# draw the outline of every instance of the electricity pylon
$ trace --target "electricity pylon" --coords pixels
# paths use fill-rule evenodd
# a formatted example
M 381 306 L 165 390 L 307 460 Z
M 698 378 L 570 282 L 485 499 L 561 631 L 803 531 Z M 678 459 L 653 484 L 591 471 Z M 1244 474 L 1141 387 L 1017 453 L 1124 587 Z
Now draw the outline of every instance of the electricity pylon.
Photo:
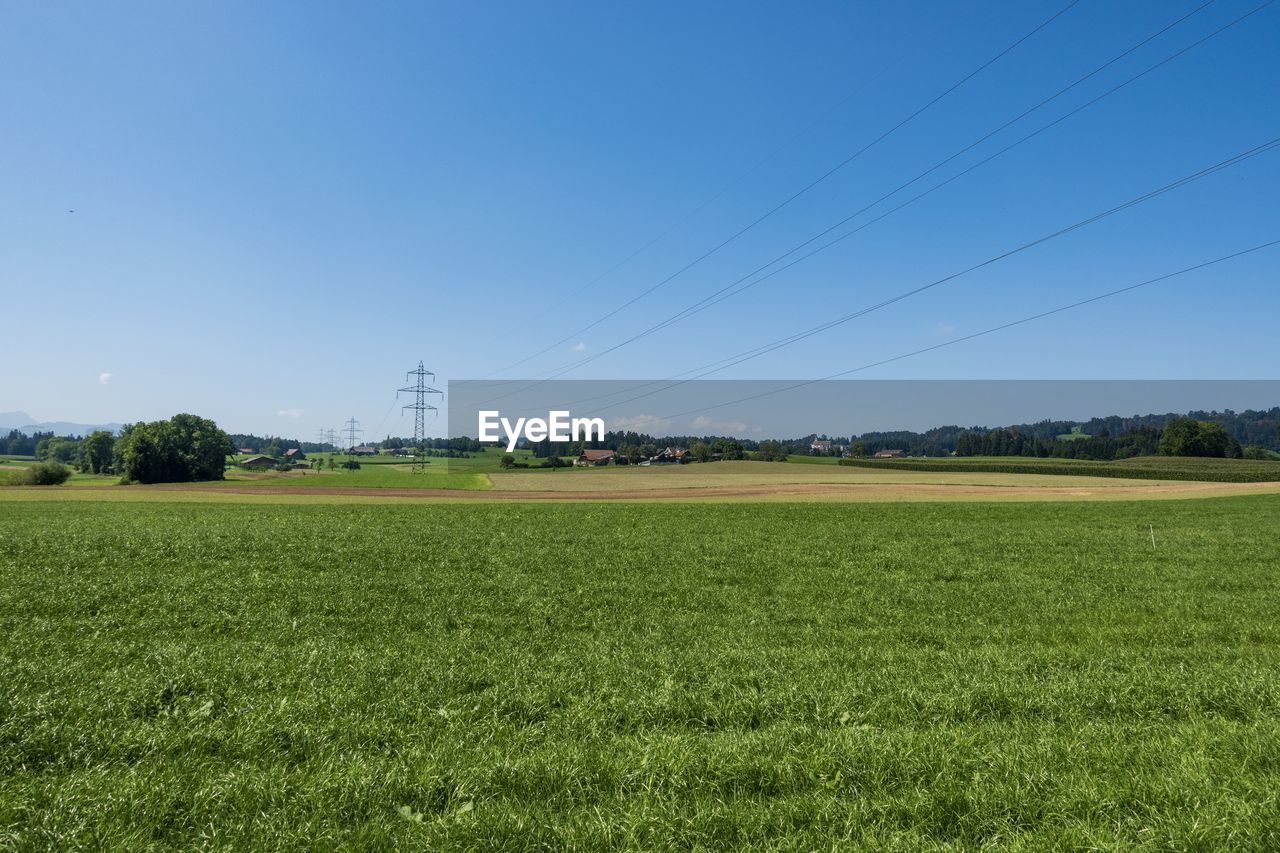
M 353 416 L 346 422 L 344 430 L 347 434 L 348 440 L 348 453 L 356 446 L 357 433 L 363 433 L 363 430 L 359 428 L 359 423 Z
M 415 423 L 413 440 L 415 449 L 414 457 L 415 461 L 413 469 L 415 473 L 426 469 L 422 450 L 425 437 L 425 411 L 439 412 L 437 407 L 426 403 L 428 394 L 440 394 L 443 401 L 443 392 L 427 385 L 426 379 L 429 375 L 434 382 L 435 374 L 425 369 L 421 360 L 417 369 L 406 372 L 406 381 L 414 381 L 414 384 L 397 390 L 397 399 L 400 393 L 410 393 L 414 395 L 413 403 L 403 406 L 401 410 L 413 410 L 415 417 Z

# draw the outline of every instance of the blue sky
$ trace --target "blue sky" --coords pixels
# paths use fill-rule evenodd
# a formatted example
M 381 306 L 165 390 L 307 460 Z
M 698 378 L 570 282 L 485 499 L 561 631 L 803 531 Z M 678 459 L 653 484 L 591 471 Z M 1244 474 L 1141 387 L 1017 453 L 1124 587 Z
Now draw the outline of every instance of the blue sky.
M 5 320 L 0 410 L 21 409 L 42 420 L 133 421 L 193 410 L 233 430 L 307 437 L 354 414 L 374 436 L 412 431 L 394 407 L 394 390 L 420 358 L 445 381 L 482 378 L 561 339 L 671 274 L 870 141 L 1065 5 L 1066 1 L 1013 3 L 387 4 L 25 4 L 9 7 L 0 36 L 0 272 Z M 660 378 L 750 348 L 949 274 L 1280 135 L 1280 7 L 1278 3 L 973 173 L 741 296 L 569 373 L 565 378 Z M 906 352 L 1280 237 L 1280 150 L 717 377 L 807 378 Z M 1198 2 L 1081 2 L 1024 44 L 769 220 L 612 319 L 501 376 L 532 376 L 599 351 L 714 291 L 922 171 L 1197 6 Z M 863 374 L 868 378 L 1275 378 L 1280 250 L 1272 249 L 1158 286 Z M 942 179 L 1120 82 L 1259 4 L 1222 0 L 938 173 Z M 641 254 L 553 311 L 558 303 L 695 209 L 699 211 Z

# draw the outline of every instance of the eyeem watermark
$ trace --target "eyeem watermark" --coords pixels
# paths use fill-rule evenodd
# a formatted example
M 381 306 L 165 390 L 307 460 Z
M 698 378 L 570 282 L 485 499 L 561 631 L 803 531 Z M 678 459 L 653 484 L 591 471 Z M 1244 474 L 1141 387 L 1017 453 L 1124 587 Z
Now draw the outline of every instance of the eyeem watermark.
M 499 411 L 478 411 L 478 440 L 482 442 L 505 441 L 507 452 L 514 451 L 521 436 L 531 443 L 548 440 L 557 442 L 603 440 L 605 429 L 603 418 L 572 418 L 570 411 L 550 411 L 547 418 L 517 418 L 513 424 L 508 418 L 502 417 Z

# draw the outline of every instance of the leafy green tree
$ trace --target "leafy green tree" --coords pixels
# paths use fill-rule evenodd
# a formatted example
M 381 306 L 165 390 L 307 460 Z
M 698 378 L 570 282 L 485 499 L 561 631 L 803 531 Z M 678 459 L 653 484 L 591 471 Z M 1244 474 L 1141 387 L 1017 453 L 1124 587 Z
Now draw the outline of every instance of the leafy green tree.
M 122 472 L 126 479 L 142 483 L 181 482 L 223 479 L 227 456 L 235 451 L 230 439 L 213 421 L 189 414 L 178 414 L 169 420 L 128 425 L 116 443 Z
M 715 451 L 719 453 L 722 460 L 729 461 L 742 460 L 746 458 L 745 450 L 740 442 L 731 438 L 720 438 L 715 440 L 714 447 Z
M 115 437 L 110 431 L 100 430 L 92 433 L 82 441 L 82 455 L 83 461 L 88 470 L 95 474 L 106 473 L 111 467 L 115 444 Z
M 51 460 L 63 463 L 69 463 L 78 459 L 82 448 L 78 440 L 67 436 L 57 437 L 51 436 L 40 440 L 37 445 L 35 454 L 38 459 L 45 460 Z
M 766 440 L 759 443 L 759 457 L 761 461 L 770 462 L 786 462 L 787 456 L 780 442 L 773 440 Z
M 869 455 L 867 447 L 865 443 L 861 441 L 854 441 L 850 446 L 848 453 L 849 457 L 860 458 L 864 458 Z
M 1200 421 L 1200 440 L 1204 456 L 1223 457 L 1227 456 L 1232 440 L 1223 426 L 1217 422 L 1207 421 Z
M 1200 421 L 1190 418 L 1180 417 L 1171 419 L 1162 432 L 1159 443 L 1159 453 L 1163 455 L 1191 457 L 1225 457 L 1233 441 L 1222 424 L 1211 421 Z
M 354 459 L 348 459 L 342 463 L 342 468 L 350 472 L 351 471 L 359 470 L 361 467 L 361 463 Z
M 499 465 L 503 469 L 510 469 L 515 467 L 515 457 L 511 454 L 504 454 L 501 459 Z
M 1199 456 L 1204 455 L 1201 451 L 1199 423 L 1192 418 L 1172 418 L 1166 425 L 1161 435 L 1159 445 L 1159 451 L 1160 455 L 1179 456 Z
M 702 441 L 694 441 L 690 448 L 690 455 L 694 462 L 708 462 L 713 460 L 713 451 L 710 445 Z

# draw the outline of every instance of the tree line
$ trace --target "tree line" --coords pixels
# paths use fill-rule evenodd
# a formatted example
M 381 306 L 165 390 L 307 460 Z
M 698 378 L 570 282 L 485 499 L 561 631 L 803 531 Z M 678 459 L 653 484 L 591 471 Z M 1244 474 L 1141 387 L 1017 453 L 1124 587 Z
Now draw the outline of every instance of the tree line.
M 850 455 L 872 455 L 881 450 L 900 449 L 908 456 L 940 457 L 953 455 L 1032 456 L 1104 460 L 1159 453 L 1159 437 L 1172 422 L 1184 420 L 1216 424 L 1226 436 L 1225 454 L 1239 453 L 1245 457 L 1270 458 L 1268 454 L 1280 453 L 1280 407 L 1262 410 L 1191 411 L 1185 414 L 1168 413 L 1126 417 L 1119 416 L 1097 417 L 1084 422 L 1047 420 L 997 428 L 953 425 L 941 426 L 923 432 L 903 431 L 876 431 L 842 437 L 814 434 L 782 442 L 788 453 L 800 455 L 824 455 L 810 447 L 815 440 L 830 438 L 834 444 L 848 446 Z
M 64 481 L 72 468 L 95 474 L 119 474 L 123 481 L 142 483 L 183 482 L 223 479 L 228 456 L 236 451 L 231 438 L 211 420 L 184 413 L 162 421 L 127 424 L 118 436 L 108 431 L 96 431 L 84 437 L 37 435 L 29 452 L 15 455 L 32 455 L 46 465 L 59 466 L 65 470 L 58 482 Z M 6 449 L 16 446 L 11 433 Z M 27 444 L 19 442 L 16 447 L 28 450 Z

